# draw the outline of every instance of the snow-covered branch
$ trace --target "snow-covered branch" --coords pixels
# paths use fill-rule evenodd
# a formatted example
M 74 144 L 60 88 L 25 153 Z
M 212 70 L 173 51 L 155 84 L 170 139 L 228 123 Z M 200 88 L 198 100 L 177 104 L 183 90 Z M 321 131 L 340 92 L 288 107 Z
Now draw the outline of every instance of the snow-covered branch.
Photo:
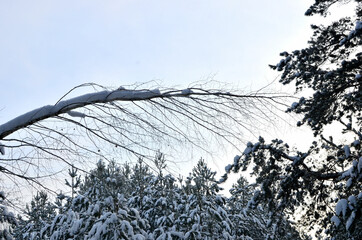
M 212 149 L 211 145 L 222 146 L 224 142 L 238 147 L 243 138 L 243 133 L 248 132 L 252 134 L 258 123 L 270 122 L 269 113 L 273 111 L 279 111 L 278 107 L 283 106 L 287 97 L 280 94 L 264 94 L 259 92 L 246 94 L 240 92 L 215 89 L 206 89 L 199 87 L 183 89 L 126 89 L 122 87 L 115 90 L 102 90 L 67 99 L 62 99 L 54 105 L 48 105 L 31 111 L 0 125 L 0 141 L 1 151 L 0 162 L 6 164 L 7 173 L 11 172 L 28 177 L 48 175 L 56 165 L 52 164 L 55 160 L 73 166 L 75 162 L 84 163 L 95 158 L 111 159 L 122 154 L 129 154 L 146 159 L 152 158 L 157 150 L 163 147 L 167 147 L 169 153 L 179 150 L 185 152 L 187 145 L 207 152 Z
M 73 117 L 85 117 L 85 115 L 81 113 L 73 111 L 72 110 L 89 105 L 93 105 L 99 103 L 111 103 L 117 101 L 143 101 L 150 100 L 154 98 L 167 98 L 199 96 L 215 96 L 232 99 L 235 98 L 245 98 L 266 99 L 271 100 L 278 97 L 274 96 L 266 96 L 262 94 L 239 95 L 228 92 L 217 91 L 198 89 L 189 89 L 167 91 L 161 93 L 159 89 L 149 90 L 128 90 L 121 88 L 111 91 L 104 91 L 86 94 L 67 100 L 61 101 L 54 105 L 49 105 L 38 108 L 17 117 L 4 124 L 0 125 L 0 139 L 2 139 L 14 132 L 18 130 L 45 119 L 57 116 L 61 114 L 66 113 Z

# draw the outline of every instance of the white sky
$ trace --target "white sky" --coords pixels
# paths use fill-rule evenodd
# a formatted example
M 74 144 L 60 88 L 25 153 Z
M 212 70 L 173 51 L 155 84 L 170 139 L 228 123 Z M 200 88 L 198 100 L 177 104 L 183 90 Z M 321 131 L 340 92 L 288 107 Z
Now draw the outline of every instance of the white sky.
M 280 60 L 279 53 L 285 50 L 293 50 L 305 45 L 311 34 L 308 26 L 316 19 L 304 17 L 304 13 L 313 0 L 258 0 L 155 0 L 151 1 L 131 0 L 103 0 L 51 1 L 47 0 L 31 1 L 22 0 L 0 1 L 0 124 L 28 111 L 41 106 L 54 103 L 74 86 L 88 82 L 94 82 L 102 85 L 115 87 L 153 80 L 159 80 L 162 85 L 186 87 L 192 82 L 208 79 L 211 75 L 217 80 L 245 89 L 257 89 L 273 81 L 277 74 L 268 68 L 268 64 L 275 64 Z M 222 170 L 226 163 L 219 165 Z
M 266 84 L 274 79 L 275 73 L 270 70 L 267 65 L 279 61 L 279 52 L 295 49 L 309 38 L 310 32 L 308 28 L 310 20 L 303 15 L 311 1 L 299 0 L 258 1 L 250 0 L 164 0 L 142 1 L 138 0 L 70 1 L 0 1 L 0 81 L 1 85 L 0 104 L 0 124 L 18 115 L 44 105 L 54 103 L 66 92 L 76 85 L 87 82 L 94 82 L 109 86 L 117 86 L 159 79 L 166 86 L 186 86 L 191 83 L 211 76 L 220 81 L 231 83 L 242 88 L 257 88 Z

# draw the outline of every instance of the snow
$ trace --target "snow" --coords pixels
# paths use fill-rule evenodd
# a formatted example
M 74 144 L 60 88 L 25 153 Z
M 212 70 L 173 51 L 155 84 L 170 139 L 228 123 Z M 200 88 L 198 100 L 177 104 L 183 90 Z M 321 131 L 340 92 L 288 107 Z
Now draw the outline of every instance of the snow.
M 291 156 L 290 159 L 293 160 L 293 165 L 296 165 L 303 159 L 298 156 Z
M 362 169 L 362 157 L 359 158 L 359 159 L 357 168 L 359 173 L 361 173 Z
M 362 75 L 360 74 L 356 74 L 355 79 L 358 80 L 362 78 Z
M 99 212 L 100 208 L 98 204 L 95 204 L 94 209 L 93 207 L 92 215 L 94 215 Z
M 78 219 L 80 220 L 75 220 L 72 224 L 70 230 L 69 228 L 69 232 L 73 235 L 75 235 L 80 228 L 82 224 L 82 219 Z
M 0 153 L 3 155 L 5 155 L 5 149 L 4 145 L 0 143 Z
M 355 196 L 353 195 L 352 195 L 348 197 L 348 201 L 353 205 L 356 205 L 357 204 L 357 200 Z
M 247 147 L 244 151 L 243 154 L 247 155 L 251 153 L 253 148 L 252 149 L 253 146 L 251 142 L 249 142 L 247 143 Z
M 127 227 L 128 232 L 126 233 L 130 236 L 134 235 L 133 234 L 133 228 L 129 222 L 124 220 L 122 222 L 121 229 L 124 231 Z
M 188 88 L 189 89 L 183 89 L 181 92 L 181 94 L 186 95 L 190 95 L 192 92 L 192 90 Z
M 110 196 L 106 198 L 105 197 L 104 201 L 106 205 L 113 206 L 114 201 L 112 197 L 113 196 Z
M 270 218 L 267 222 L 267 226 L 271 226 L 272 222 L 272 220 Z
M 157 94 L 157 95 L 161 95 L 161 93 L 159 89 L 155 89 L 151 90 L 151 92 Z
M 241 157 L 238 155 L 237 154 L 234 158 L 234 164 L 236 167 L 239 163 Z
M 357 21 L 356 24 L 355 30 L 358 31 L 362 29 L 362 21 Z
M 260 144 L 260 142 L 258 142 L 253 146 L 252 150 L 253 152 L 259 148 Z
M 301 73 L 300 72 L 296 72 L 295 74 L 294 72 L 294 77 L 300 77 L 301 75 Z
M 346 177 L 351 176 L 351 175 L 353 171 L 353 167 L 350 168 L 344 172 L 343 173 L 341 176 L 342 179 Z
M 229 164 L 225 167 L 225 170 L 228 174 L 232 168 L 232 166 L 233 165 Z
M 355 169 L 358 165 L 358 162 L 355 160 L 353 160 L 353 164 L 352 164 Z
M 312 14 L 312 10 L 310 7 L 305 13 L 306 16 L 308 16 Z
M 74 111 L 68 111 L 67 114 L 73 117 L 85 118 L 86 116 L 86 115 L 80 112 Z
M 348 158 L 350 155 L 350 149 L 348 145 L 345 145 L 344 148 L 344 150 L 346 158 Z
M 34 122 L 53 117 L 63 113 L 67 113 L 72 110 L 78 108 L 84 107 L 84 106 L 96 103 L 106 103 L 116 101 L 141 100 L 146 100 L 151 98 L 158 97 L 162 95 L 159 89 L 149 90 L 120 90 L 108 91 L 108 90 L 92 93 L 85 94 L 83 95 L 66 100 L 61 101 L 54 105 L 49 105 L 38 108 L 17 117 L 1 125 L 0 126 L 0 139 L 19 129 L 23 128 L 29 125 Z M 73 113 L 78 117 L 82 114 Z
M 52 235 L 50 239 L 52 240 L 55 239 L 59 239 L 59 234 L 60 236 L 59 231 L 55 231 Z
M 127 211 L 126 211 L 123 209 L 119 209 L 118 212 L 119 214 L 124 216 L 127 217 L 128 217 L 128 215 Z
M 331 220 L 336 226 L 337 228 L 339 226 L 341 222 L 339 218 L 337 216 L 333 216 L 331 219 Z
M 340 46 L 344 44 L 347 40 L 347 38 L 343 38 L 339 43 Z
M 146 238 L 140 234 L 135 234 L 137 235 L 134 235 L 133 239 L 136 240 L 145 240 Z
M 116 223 L 118 220 L 118 218 L 116 214 L 114 213 L 112 213 L 109 219 L 111 221 L 109 222 Z
M 356 34 L 356 30 L 352 30 L 349 34 L 348 36 L 348 40 L 352 39 Z
M 292 110 L 296 108 L 299 104 L 300 103 L 294 102 L 293 103 L 291 106 L 291 108 Z
M 352 184 L 353 183 L 352 178 L 349 178 L 346 183 L 346 188 L 350 188 L 350 187 Z
M 0 225 L 0 232 L 3 232 L 4 230 L 9 231 L 10 228 L 11 230 L 11 225 L 7 222 L 1 222 Z
M 349 218 L 348 219 L 346 223 L 346 230 L 348 231 L 353 222 L 355 218 L 355 214 L 356 215 L 354 211 L 353 211 Z
M 345 217 L 348 205 L 348 201 L 345 199 L 340 199 L 337 204 L 335 208 L 335 210 L 338 217 L 342 212 L 343 217 Z

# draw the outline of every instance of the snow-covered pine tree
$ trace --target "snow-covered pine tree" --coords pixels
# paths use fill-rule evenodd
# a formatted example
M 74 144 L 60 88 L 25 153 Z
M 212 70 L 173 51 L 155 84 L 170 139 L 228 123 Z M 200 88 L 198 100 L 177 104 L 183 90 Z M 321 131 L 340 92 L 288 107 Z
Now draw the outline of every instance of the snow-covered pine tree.
M 83 183 L 81 183 L 79 192 L 72 201 L 67 211 L 55 217 L 46 233 L 48 237 L 55 240 L 60 239 L 110 239 L 145 239 L 147 236 L 147 222 L 141 218 L 137 209 L 127 207 L 127 200 L 122 193 L 125 186 L 117 181 L 123 179 L 121 168 L 111 162 L 107 167 L 103 161 L 99 161 L 96 168 L 87 175 Z
M 18 239 L 77 239 L 81 240 L 90 239 L 218 239 L 243 239 L 247 240 L 266 239 L 267 233 L 273 233 L 266 225 L 267 214 L 261 208 L 244 210 L 248 207 L 252 190 L 244 179 L 239 180 L 232 190 L 232 197 L 228 199 L 217 194 L 220 189 L 215 179 L 215 175 L 202 158 L 194 168 L 186 182 L 182 186 L 182 181 L 178 185 L 176 179 L 169 174 L 164 175 L 166 164 L 162 154 L 158 154 L 154 160 L 157 171 L 152 174 L 148 167 L 140 159 L 131 169 L 128 164 L 121 168 L 112 162 L 107 165 L 103 161 L 98 162 L 97 167 L 88 174 L 80 185 L 80 190 L 75 192 L 74 198 L 68 197 L 72 201 L 67 201 L 58 208 L 56 216 L 46 221 L 40 221 L 36 228 L 23 228 L 29 230 L 22 233 L 22 228 L 17 228 L 16 235 Z M 117 182 L 126 180 L 132 186 L 133 192 Z M 36 198 L 37 202 L 46 199 L 44 194 Z M 286 224 L 283 228 L 289 232 L 295 231 Z M 287 237 L 273 235 L 278 239 L 292 239 Z M 36 207 L 32 208 L 28 207 L 34 211 L 36 216 Z M 124 196 L 130 196 L 129 200 Z M 36 205 L 33 200 L 32 206 Z M 255 233 L 259 230 L 259 235 Z
M 13 240 L 14 238 L 13 239 L 14 233 L 13 235 L 14 228 L 16 228 L 18 224 L 14 215 L 11 211 L 8 210 L 7 204 L 5 204 L 6 197 L 4 192 L 0 190 L 0 239 L 5 240 Z
M 44 239 L 45 237 L 45 231 L 50 227 L 50 223 L 56 215 L 56 211 L 55 210 L 56 206 L 50 201 L 48 193 L 44 191 L 41 191 L 36 193 L 36 194 L 31 201 L 29 206 L 28 203 L 26 206 L 24 219 L 20 223 L 17 230 L 17 239 L 31 240 Z
M 269 212 L 265 204 L 260 204 L 256 206 L 253 201 L 253 197 L 255 190 L 255 184 L 249 184 L 247 180 L 242 176 L 240 176 L 236 183 L 235 182 L 230 190 L 231 196 L 227 199 L 227 203 L 229 216 L 233 224 L 233 236 L 244 236 L 250 237 L 253 239 L 267 239 L 294 240 L 301 239 L 297 230 L 287 219 L 283 218 L 278 219 L 280 227 L 276 228 L 276 222 L 271 221 Z
M 340 4 L 354 4 L 355 11 L 328 25 L 312 25 L 313 35 L 306 48 L 280 54 L 283 58 L 279 63 L 270 67 L 282 72 L 280 80 L 281 84 L 289 84 L 294 82 L 298 93 L 304 95 L 286 111 L 301 115 L 302 119 L 297 122 L 297 126 L 306 125 L 310 127 L 316 138 L 310 145 L 309 150 L 303 151 L 291 148 L 281 140 L 277 139 L 268 144 L 262 137 L 255 144 L 249 143 L 242 156 L 237 157 L 232 165 L 226 169 L 238 172 L 240 168 L 245 169 L 252 161 L 255 165 L 253 172 L 257 177 L 257 182 L 260 188 L 254 195 L 255 202 L 265 201 L 275 216 L 281 212 L 292 214 L 297 210 L 303 209 L 304 214 L 300 224 L 308 227 L 306 231 L 312 230 L 317 225 L 316 236 L 326 235 L 334 239 L 362 239 L 362 194 L 361 190 L 362 172 L 362 118 L 361 114 L 362 100 L 362 54 L 361 50 L 362 22 L 362 2 L 358 0 L 345 1 L 341 0 L 315 0 L 314 4 L 307 10 L 306 15 L 320 14 L 326 17 L 333 6 Z M 326 131 L 326 126 L 330 126 L 334 131 Z
M 132 167 L 132 169 L 130 177 L 130 184 L 133 188 L 130 192 L 129 203 L 130 203 L 132 207 L 139 209 L 143 212 L 143 208 L 144 202 L 148 201 L 145 191 L 153 177 L 148 166 L 145 164 L 141 158 L 139 158 L 137 163 Z
M 254 208 L 249 207 L 249 202 L 252 198 L 255 189 L 255 185 L 249 185 L 247 181 L 244 177 L 240 176 L 236 183 L 232 187 L 229 191 L 230 191 L 231 195 L 227 200 L 227 209 L 229 217 L 233 224 L 233 235 L 238 236 L 247 236 L 253 239 L 267 239 L 268 233 L 268 217 L 267 213 L 263 210 L 261 206 Z
M 203 159 L 200 159 L 197 164 L 193 169 L 190 175 L 186 181 L 183 187 L 185 195 L 183 198 L 183 204 L 182 213 L 177 221 L 180 227 L 181 231 L 185 233 L 185 239 L 233 239 L 232 232 L 232 224 L 225 209 L 226 198 L 216 194 L 222 189 L 219 187 L 215 178 L 216 173 L 211 170 Z
M 138 183 L 139 189 L 142 190 L 142 195 L 139 195 L 138 190 L 134 191 L 132 196 L 135 196 L 129 200 L 130 206 L 139 206 L 140 216 L 149 222 L 149 239 L 183 239 L 183 233 L 180 232 L 175 221 L 179 215 L 178 208 L 180 201 L 180 195 L 181 189 L 176 184 L 176 179 L 169 174 L 163 175 L 166 168 L 166 161 L 162 153 L 158 152 L 155 157 L 154 162 L 157 172 L 142 179 L 147 180 L 145 185 Z M 138 174 L 134 174 L 135 180 L 139 180 Z M 137 166 L 137 173 L 142 172 Z

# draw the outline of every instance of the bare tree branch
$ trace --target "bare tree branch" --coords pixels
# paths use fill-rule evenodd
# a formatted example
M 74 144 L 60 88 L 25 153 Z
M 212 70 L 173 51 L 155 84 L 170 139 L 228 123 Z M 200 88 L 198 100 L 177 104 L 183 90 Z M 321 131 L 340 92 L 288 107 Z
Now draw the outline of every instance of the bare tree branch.
M 87 163 L 90 159 L 99 158 L 109 159 L 119 156 L 120 152 L 129 154 L 146 159 L 152 158 L 160 146 L 167 145 L 171 150 L 189 144 L 205 151 L 210 147 L 209 143 L 214 140 L 221 144 L 223 142 L 239 147 L 243 132 L 253 133 L 256 123 L 269 121 L 270 111 L 279 111 L 289 96 L 281 94 L 274 94 L 258 92 L 246 94 L 235 91 L 230 91 L 197 87 L 185 89 L 126 89 L 121 87 L 115 90 L 108 90 L 104 87 L 93 84 L 86 84 L 76 87 L 72 90 L 85 86 L 92 86 L 95 92 L 64 100 L 71 91 L 66 94 L 54 105 L 48 105 L 31 111 L 0 125 L 0 145 L 3 155 L 0 159 L 0 171 L 18 177 L 22 177 L 26 180 L 36 181 L 36 177 L 28 177 L 35 174 L 41 164 L 53 167 L 50 162 L 58 161 L 74 167 L 77 162 Z M 112 151 L 108 152 L 104 150 L 111 147 Z

